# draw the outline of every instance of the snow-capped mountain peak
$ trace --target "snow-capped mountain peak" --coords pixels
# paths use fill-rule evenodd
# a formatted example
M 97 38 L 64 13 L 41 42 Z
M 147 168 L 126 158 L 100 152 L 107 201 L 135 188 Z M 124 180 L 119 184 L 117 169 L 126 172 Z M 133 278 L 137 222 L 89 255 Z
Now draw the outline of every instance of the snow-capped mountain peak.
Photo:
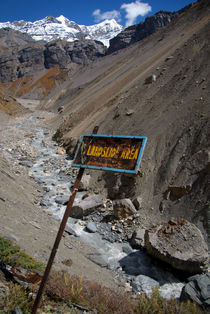
M 123 27 L 114 20 L 106 20 L 98 24 L 92 25 L 90 26 L 80 25 L 75 22 L 70 20 L 61 14 L 59 17 L 48 16 L 43 19 L 34 22 L 30 22 L 22 20 L 13 22 L 0 23 L 0 28 L 8 27 L 21 32 L 31 35 L 33 39 L 38 40 L 50 41 L 56 39 L 62 39 L 68 41 L 72 41 L 86 39 L 90 39 L 97 40 L 103 42 L 107 46 L 109 46 L 109 40 L 114 37 L 120 32 L 122 31 Z

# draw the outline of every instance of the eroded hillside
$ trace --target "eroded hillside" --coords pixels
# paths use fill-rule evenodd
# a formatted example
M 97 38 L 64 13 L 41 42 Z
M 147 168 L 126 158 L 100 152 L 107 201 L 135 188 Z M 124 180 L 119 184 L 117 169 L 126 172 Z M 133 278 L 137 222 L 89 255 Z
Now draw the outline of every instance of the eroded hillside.
M 209 26 L 209 4 L 206 0 L 197 3 L 186 12 L 176 18 L 165 28 L 136 44 L 114 54 L 106 57 L 75 73 L 57 94 L 51 95 L 45 104 L 46 109 L 56 111 L 61 105 L 63 111 L 52 123 L 52 127 L 59 128 L 54 137 L 70 151 L 72 139 L 80 137 L 84 133 L 92 130 L 95 125 L 101 126 L 98 132 L 108 134 L 141 135 L 148 136 L 148 142 L 143 158 L 139 175 L 135 178 L 101 173 L 92 173 L 93 179 L 93 187 L 97 190 L 105 190 L 110 198 L 134 197 L 135 194 L 142 198 L 142 207 L 140 220 L 146 225 L 158 221 L 167 219 L 172 216 L 188 218 L 203 230 L 209 228 L 208 204 L 209 194 L 208 183 L 209 173 L 209 77 L 208 72 L 209 44 L 208 34 Z M 146 84 L 145 79 L 153 74 L 153 82 Z

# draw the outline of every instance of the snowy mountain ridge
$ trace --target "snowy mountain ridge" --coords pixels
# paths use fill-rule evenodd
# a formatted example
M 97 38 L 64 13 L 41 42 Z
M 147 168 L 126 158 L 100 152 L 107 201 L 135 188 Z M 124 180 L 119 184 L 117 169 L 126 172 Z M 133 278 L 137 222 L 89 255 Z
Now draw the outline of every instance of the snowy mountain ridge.
M 101 41 L 105 46 L 109 46 L 109 40 L 114 37 L 123 30 L 123 27 L 114 20 L 106 20 L 98 24 L 92 25 L 90 26 L 80 25 L 68 19 L 62 15 L 58 16 L 60 17 L 55 18 L 52 16 L 48 16 L 41 20 L 33 22 L 21 20 L 20 21 L 0 23 L 0 28 L 8 27 L 21 32 L 26 33 L 31 36 L 35 40 L 43 40 L 48 42 L 56 39 L 60 39 L 65 40 L 71 42 L 77 40 L 91 39 Z

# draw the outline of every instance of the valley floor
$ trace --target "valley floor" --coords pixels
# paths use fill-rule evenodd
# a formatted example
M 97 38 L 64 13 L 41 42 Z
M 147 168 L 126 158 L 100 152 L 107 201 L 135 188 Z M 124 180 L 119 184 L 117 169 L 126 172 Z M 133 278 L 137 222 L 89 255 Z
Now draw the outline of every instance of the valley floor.
M 30 113 L 14 118 L 8 118 L 8 116 L 1 114 L 0 121 L 0 130 L 1 134 L 0 145 L 0 212 L 1 216 L 0 223 L 0 235 L 14 240 L 24 250 L 39 261 L 46 264 L 50 254 L 59 226 L 59 222 L 52 217 L 52 213 L 47 212 L 39 205 L 40 196 L 43 192 L 42 188 L 33 180 L 28 169 L 30 163 L 39 153 L 30 144 L 36 128 L 43 128 L 45 132 L 49 135 L 46 139 L 46 145 L 48 145 L 47 140 L 51 141 L 51 131 L 47 129 L 47 122 L 52 116 L 48 112 L 34 111 L 34 102 L 27 103 L 24 99 L 24 105 L 33 109 Z M 95 250 L 87 246 L 77 238 L 66 235 L 61 241 L 54 264 L 55 269 L 66 269 L 71 275 L 75 274 L 87 279 L 95 281 L 102 285 L 118 290 L 122 289 L 113 276 L 112 272 L 105 268 L 99 266 L 87 258 L 87 254 L 92 254 Z M 70 267 L 64 265 L 63 262 L 70 259 L 73 263 Z

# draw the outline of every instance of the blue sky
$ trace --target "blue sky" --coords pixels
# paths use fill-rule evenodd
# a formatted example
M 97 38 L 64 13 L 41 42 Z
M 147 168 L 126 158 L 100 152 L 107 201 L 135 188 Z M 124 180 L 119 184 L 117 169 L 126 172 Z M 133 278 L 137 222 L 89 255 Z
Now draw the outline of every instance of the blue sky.
M 100 22 L 107 18 L 115 18 L 121 25 L 126 26 L 144 21 L 145 17 L 149 15 L 152 15 L 161 10 L 170 11 L 175 11 L 191 3 L 193 1 L 183 0 L 106 0 L 102 1 L 96 0 L 50 0 L 2 0 L 0 10 L 0 22 L 10 21 L 11 22 L 19 20 L 33 21 L 38 20 L 50 15 L 56 17 L 63 15 L 69 19 L 79 24 L 90 25 Z

